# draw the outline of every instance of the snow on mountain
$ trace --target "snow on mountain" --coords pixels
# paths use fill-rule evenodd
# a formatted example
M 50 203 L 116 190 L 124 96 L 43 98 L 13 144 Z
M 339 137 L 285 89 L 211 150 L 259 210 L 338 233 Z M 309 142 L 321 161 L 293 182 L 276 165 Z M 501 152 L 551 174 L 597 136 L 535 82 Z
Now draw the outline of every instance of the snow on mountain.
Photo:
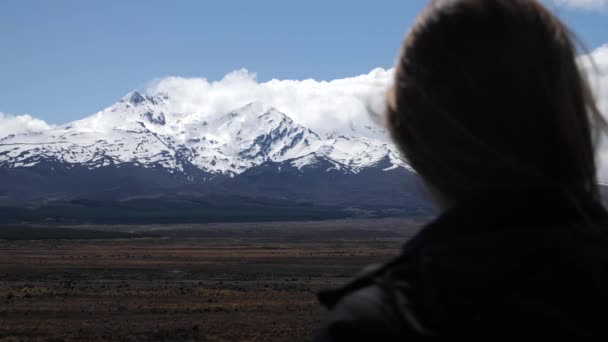
M 81 120 L 44 130 L 11 135 L 0 139 L 0 167 L 29 167 L 44 161 L 54 161 L 63 163 L 67 166 L 78 164 L 91 168 L 128 163 L 148 167 L 161 167 L 173 172 L 187 173 L 192 167 L 211 174 L 235 175 L 266 162 L 289 162 L 299 169 L 325 158 L 337 169 L 347 173 L 357 173 L 384 160 L 389 160 L 392 168 L 409 167 L 400 157 L 396 148 L 385 139 L 375 139 L 368 136 L 383 136 L 382 129 L 368 125 L 350 128 L 322 136 L 295 122 L 279 110 L 258 102 L 254 102 L 221 115 L 207 115 L 199 113 L 180 113 L 172 111 L 170 94 L 162 93 L 149 96 L 134 91 L 110 107 Z

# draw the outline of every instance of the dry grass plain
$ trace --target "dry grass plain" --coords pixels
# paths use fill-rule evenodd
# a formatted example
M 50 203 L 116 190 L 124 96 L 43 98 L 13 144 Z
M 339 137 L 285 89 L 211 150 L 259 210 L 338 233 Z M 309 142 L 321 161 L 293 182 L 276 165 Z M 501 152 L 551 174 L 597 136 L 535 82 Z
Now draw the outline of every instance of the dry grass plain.
M 157 340 L 200 341 L 307 341 L 325 312 L 317 303 L 315 294 L 318 290 L 339 285 L 366 265 L 385 261 L 397 254 L 402 243 L 413 235 L 421 223 L 416 221 L 392 219 L 391 220 L 314 222 L 304 223 L 233 224 L 165 227 L 161 226 L 87 227 L 107 230 L 160 232 L 163 238 L 97 240 L 0 241 L 0 341 L 142 341 Z

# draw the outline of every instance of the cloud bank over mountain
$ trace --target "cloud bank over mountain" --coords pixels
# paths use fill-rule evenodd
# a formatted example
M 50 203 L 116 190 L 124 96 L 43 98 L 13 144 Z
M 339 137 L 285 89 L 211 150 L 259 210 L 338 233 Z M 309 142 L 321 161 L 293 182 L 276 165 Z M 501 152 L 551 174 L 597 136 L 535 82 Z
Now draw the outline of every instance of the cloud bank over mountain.
M 43 120 L 35 118 L 27 114 L 17 115 L 17 116 L 0 112 L 0 139 L 10 134 L 16 134 L 23 133 L 29 131 L 38 131 L 50 129 L 52 126 Z
M 213 82 L 203 78 L 192 78 L 170 77 L 155 81 L 147 89 L 147 94 L 167 93 L 171 95 L 174 112 L 197 113 L 212 115 L 223 113 L 251 102 L 257 101 L 278 108 L 298 123 L 323 134 L 341 130 L 345 127 L 362 127 L 375 124 L 369 112 L 381 111 L 384 93 L 391 82 L 393 71 L 378 68 L 367 74 L 354 77 L 329 81 L 303 80 L 273 80 L 261 83 L 256 80 L 256 75 L 244 69 L 238 70 L 228 74 L 222 80 Z

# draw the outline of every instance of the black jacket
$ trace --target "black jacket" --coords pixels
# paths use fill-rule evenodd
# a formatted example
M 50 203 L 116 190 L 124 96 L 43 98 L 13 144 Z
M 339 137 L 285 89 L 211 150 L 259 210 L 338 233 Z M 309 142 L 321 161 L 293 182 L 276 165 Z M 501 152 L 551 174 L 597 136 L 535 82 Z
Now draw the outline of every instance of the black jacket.
M 401 255 L 389 263 L 368 269 L 344 287 L 320 293 L 318 298 L 331 311 L 314 337 L 314 341 L 408 341 L 430 337 L 476 336 L 497 339 L 508 337 L 573 337 L 608 341 L 608 240 L 605 233 L 606 214 L 600 203 L 586 196 L 568 197 L 557 191 L 536 190 L 473 204 L 449 211 L 427 226 L 413 239 L 405 245 Z

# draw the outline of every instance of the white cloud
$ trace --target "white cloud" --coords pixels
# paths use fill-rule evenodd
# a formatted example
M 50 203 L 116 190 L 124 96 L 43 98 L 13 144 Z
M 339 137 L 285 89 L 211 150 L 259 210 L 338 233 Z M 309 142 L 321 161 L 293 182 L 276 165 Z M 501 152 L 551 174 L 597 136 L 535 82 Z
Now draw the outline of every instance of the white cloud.
M 589 55 L 581 57 L 580 61 L 583 68 L 588 74 L 592 88 L 599 106 L 605 115 L 608 115 L 608 43 L 598 48 Z
M 273 80 L 261 83 L 256 80 L 256 75 L 243 69 L 228 74 L 221 81 L 211 82 L 203 78 L 190 78 L 170 77 L 153 82 L 146 91 L 151 94 L 164 92 L 170 94 L 175 112 L 194 113 L 211 116 L 218 114 L 224 114 L 231 110 L 251 102 L 256 101 L 275 107 L 289 116 L 297 122 L 322 134 L 350 127 L 358 128 L 374 124 L 367 109 L 380 110 L 384 93 L 392 79 L 393 70 L 376 69 L 364 75 L 330 81 L 302 80 Z
M 35 118 L 27 114 L 17 115 L 17 116 L 0 112 L 0 138 L 6 137 L 8 135 L 13 134 L 17 134 L 22 133 L 28 131 L 37 131 L 46 130 L 52 128 L 52 126 L 40 119 Z
M 604 117 L 608 119 L 608 44 L 600 47 L 588 55 L 579 58 L 580 65 L 586 73 L 595 96 L 598 106 Z M 598 152 L 599 177 L 601 182 L 608 184 L 608 132 L 604 132 L 603 139 Z
M 590 10 L 598 10 L 602 11 L 608 9 L 608 0 L 552 0 L 556 5 L 561 6 L 577 9 Z

